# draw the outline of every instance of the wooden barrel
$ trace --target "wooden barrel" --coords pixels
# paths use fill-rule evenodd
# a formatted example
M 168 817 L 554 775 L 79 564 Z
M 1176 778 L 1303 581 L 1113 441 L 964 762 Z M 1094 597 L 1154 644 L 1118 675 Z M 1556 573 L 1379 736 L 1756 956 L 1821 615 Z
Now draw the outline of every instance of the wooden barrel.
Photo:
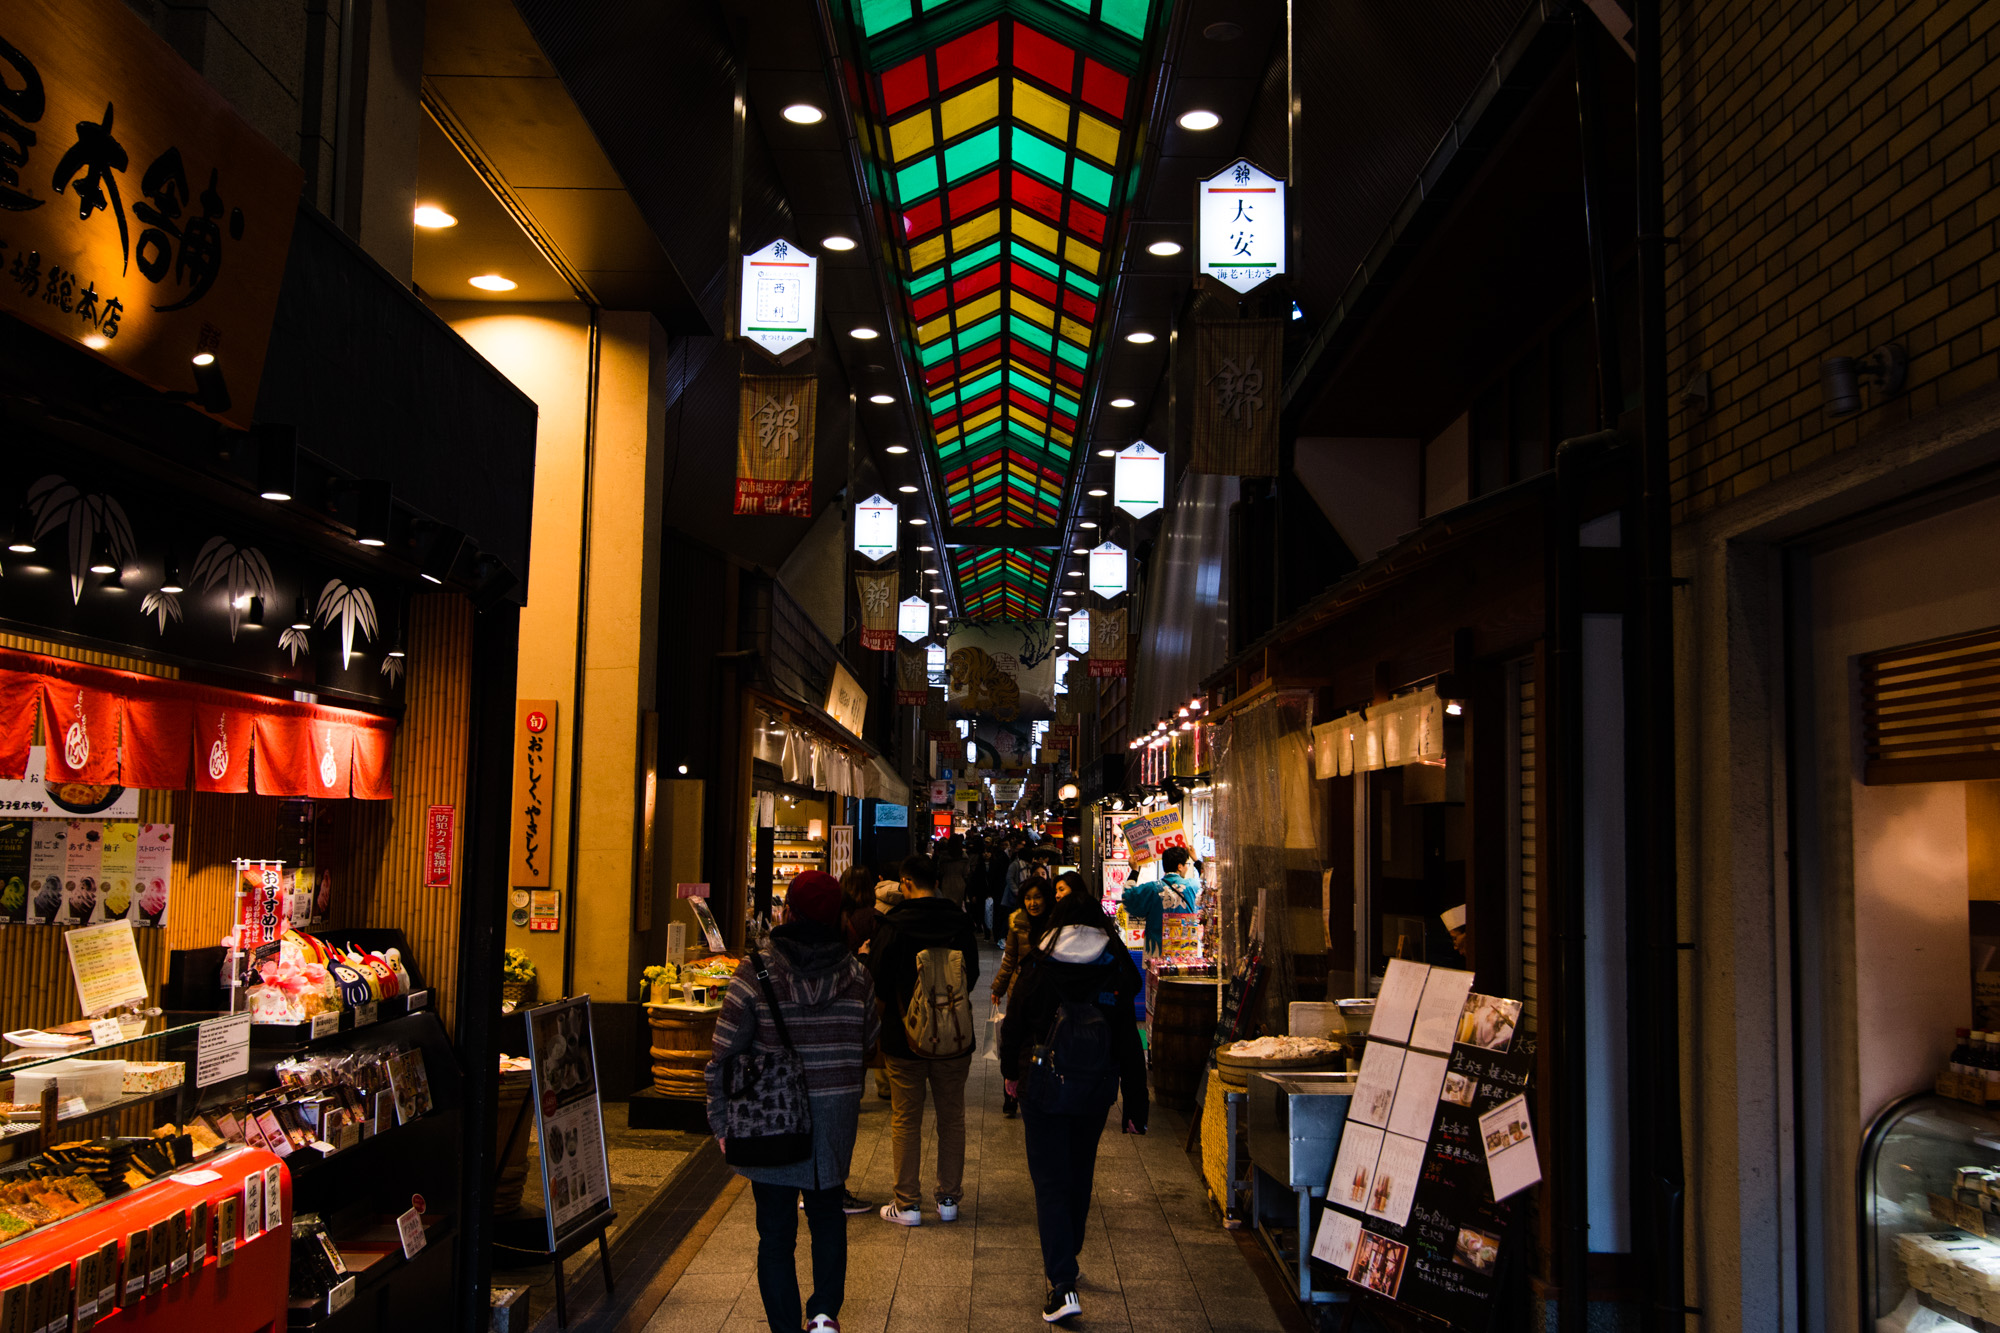
M 1151 1021 L 1151 1055 L 1153 1094 L 1158 1101 L 1178 1109 L 1189 1109 L 1215 1031 L 1219 981 L 1214 979 L 1161 977 L 1158 982 Z
M 655 1090 L 665 1095 L 697 1099 L 706 1098 L 704 1071 L 709 1061 L 719 1008 L 699 1012 L 648 1005 L 648 1019 L 653 1031 L 651 1050 Z

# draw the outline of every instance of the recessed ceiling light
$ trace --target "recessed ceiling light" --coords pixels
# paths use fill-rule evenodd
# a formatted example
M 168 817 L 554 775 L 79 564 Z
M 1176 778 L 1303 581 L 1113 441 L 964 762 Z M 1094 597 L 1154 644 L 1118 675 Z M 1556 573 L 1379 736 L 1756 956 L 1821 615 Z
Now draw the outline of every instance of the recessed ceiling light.
M 1179 243 L 1169 240 L 1161 240 L 1148 245 L 1148 252 L 1156 256 L 1169 257 L 1182 253 L 1182 247 Z
M 870 396 L 870 403 L 881 405 L 893 403 L 895 401 L 892 395 L 884 394 L 875 394 Z
M 824 113 L 819 107 L 808 104 L 801 103 L 788 106 L 781 112 L 786 120 L 795 124 L 808 125 L 818 123 L 824 119 Z
M 204 351 L 193 356 L 192 363 L 197 366 L 205 367 L 214 364 L 216 358 L 212 353 Z
M 916 548 L 920 553 L 929 553 L 933 551 L 933 547 L 926 545 L 921 545 Z
M 1079 529 L 1095 530 L 1099 526 L 1096 522 L 1090 521 L 1083 521 L 1078 524 Z
M 908 520 L 909 525 L 916 526 L 927 526 L 927 520 L 920 517 Z
M 458 219 L 442 209 L 431 205 L 419 205 L 414 212 L 414 222 L 416 226 L 433 229 L 448 228 L 457 225 Z
M 862 326 L 851 330 L 850 335 L 859 340 L 872 340 L 880 336 L 878 331 L 870 327 Z
M 1067 577 L 1083 577 L 1083 571 L 1079 570 L 1070 570 L 1065 572 Z
M 1117 451 L 1112 449 L 1106 448 L 1098 451 L 1099 458 L 1115 458 Z
M 905 494 L 916 493 L 918 489 L 915 485 L 902 485 L 898 487 L 898 491 Z
M 1127 397 L 1120 397 L 1110 401 L 1109 406 L 1121 409 L 1128 409 L 1134 407 L 1136 404 L 1134 399 Z
M 1089 551 L 1088 548 L 1082 548 L 1073 548 L 1072 553 L 1078 555 L 1088 555 Z
M 907 446 L 899 445 L 891 445 L 886 448 L 885 452 L 891 455 L 901 456 L 907 454 L 909 451 Z
M 1140 345 L 1150 344 L 1155 341 L 1155 335 L 1144 330 L 1132 332 L 1126 335 L 1128 342 Z
M 941 571 L 935 567 L 929 567 L 924 570 L 925 575 L 938 575 Z
M 1102 488 L 1092 488 L 1087 491 L 1087 494 L 1092 497 L 1104 497 L 1108 492 Z
M 1177 121 L 1182 128 L 1195 131 L 1211 130 L 1220 124 L 1220 116 L 1209 110 L 1198 109 L 1185 112 Z
M 856 242 L 851 238 L 841 235 L 835 235 L 824 238 L 822 243 L 824 248 L 831 251 L 840 252 L 850 251 L 856 248 Z
M 511 291 L 516 289 L 518 283 L 496 274 L 485 274 L 468 279 L 471 285 L 482 290 L 497 292 Z

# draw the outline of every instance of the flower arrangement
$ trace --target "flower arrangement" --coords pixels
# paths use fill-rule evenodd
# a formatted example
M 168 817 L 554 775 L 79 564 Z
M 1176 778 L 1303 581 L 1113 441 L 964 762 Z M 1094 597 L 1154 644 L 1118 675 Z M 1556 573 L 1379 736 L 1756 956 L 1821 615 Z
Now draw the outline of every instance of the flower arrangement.
M 504 951 L 502 969 L 503 977 L 506 981 L 518 984 L 525 984 L 534 980 L 537 975 L 537 969 L 532 960 L 521 950 L 510 948 Z
M 647 966 L 641 976 L 654 1004 L 669 1003 L 673 986 L 677 983 L 679 970 L 672 964 Z

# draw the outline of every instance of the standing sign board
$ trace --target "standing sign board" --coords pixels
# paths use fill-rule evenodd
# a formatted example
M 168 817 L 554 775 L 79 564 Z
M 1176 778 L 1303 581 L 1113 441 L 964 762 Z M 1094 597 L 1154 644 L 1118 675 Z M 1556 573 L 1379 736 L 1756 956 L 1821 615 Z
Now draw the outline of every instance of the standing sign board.
M 549 1249 L 554 1250 L 560 1240 L 610 1211 L 610 1186 L 595 1061 L 589 997 L 585 996 L 531 1008 L 526 1015 L 529 1040 Z
M 814 336 L 817 259 L 782 238 L 743 259 L 739 336 L 778 358 Z
M 557 707 L 554 699 L 521 699 L 517 701 L 517 718 L 514 735 L 513 784 L 508 885 L 519 888 L 545 888 L 550 885 L 552 828 Z
M 250 427 L 301 188 L 302 171 L 247 122 L 121 0 L 9 0 L 0 41 L 0 261 L 10 279 L 0 286 L 0 308 L 162 390 L 194 394 L 194 405 L 245 428 Z
M 1221 172 L 1197 185 L 1197 275 L 1206 275 L 1239 292 L 1247 292 L 1286 271 L 1286 181 L 1264 172 L 1242 158 Z

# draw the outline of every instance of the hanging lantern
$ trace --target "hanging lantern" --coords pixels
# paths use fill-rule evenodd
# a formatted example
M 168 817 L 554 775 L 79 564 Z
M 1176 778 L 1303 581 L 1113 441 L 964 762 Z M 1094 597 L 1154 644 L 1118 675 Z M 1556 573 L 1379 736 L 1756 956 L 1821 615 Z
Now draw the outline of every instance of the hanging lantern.
M 1079 610 L 1068 619 L 1068 641 L 1069 647 L 1079 653 L 1089 652 L 1090 646 L 1090 613 L 1086 610 Z
M 879 561 L 895 552 L 898 545 L 898 505 L 877 494 L 855 505 L 853 549 L 870 561 Z
M 1134 517 L 1142 519 L 1164 506 L 1165 455 L 1141 441 L 1116 454 L 1114 461 L 1113 504 Z
M 898 606 L 898 634 L 914 643 L 922 639 L 929 633 L 931 608 L 923 598 L 913 596 L 903 600 Z
M 1107 542 L 1089 552 L 1089 585 L 1093 593 L 1108 600 L 1123 594 L 1128 588 L 1127 552 L 1113 543 Z

